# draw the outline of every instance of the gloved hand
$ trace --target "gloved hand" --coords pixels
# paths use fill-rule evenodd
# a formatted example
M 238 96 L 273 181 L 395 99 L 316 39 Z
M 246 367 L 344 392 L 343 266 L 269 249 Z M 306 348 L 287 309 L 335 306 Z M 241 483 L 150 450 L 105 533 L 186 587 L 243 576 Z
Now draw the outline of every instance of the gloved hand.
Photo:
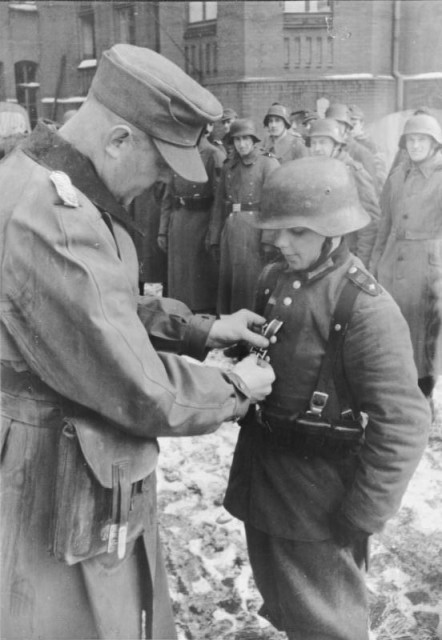
M 163 252 L 167 253 L 168 247 L 168 239 L 166 235 L 158 235 L 157 239 L 157 243 L 159 247 Z
M 371 534 L 361 529 L 352 523 L 340 510 L 331 515 L 330 521 L 329 523 L 333 538 L 339 547 L 346 547 L 358 542 L 362 542 L 368 538 Z

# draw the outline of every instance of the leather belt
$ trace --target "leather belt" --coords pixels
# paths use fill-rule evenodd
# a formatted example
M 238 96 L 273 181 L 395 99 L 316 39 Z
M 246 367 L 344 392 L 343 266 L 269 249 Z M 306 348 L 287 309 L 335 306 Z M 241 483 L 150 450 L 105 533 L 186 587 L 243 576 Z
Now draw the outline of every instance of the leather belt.
M 235 203 L 227 202 L 226 205 L 226 210 L 227 214 L 243 212 L 250 212 L 259 210 L 261 204 L 257 202 L 255 203 Z
M 212 205 L 213 201 L 213 196 L 200 197 L 174 196 L 174 206 L 177 208 L 185 208 L 189 210 L 203 210 L 208 208 Z

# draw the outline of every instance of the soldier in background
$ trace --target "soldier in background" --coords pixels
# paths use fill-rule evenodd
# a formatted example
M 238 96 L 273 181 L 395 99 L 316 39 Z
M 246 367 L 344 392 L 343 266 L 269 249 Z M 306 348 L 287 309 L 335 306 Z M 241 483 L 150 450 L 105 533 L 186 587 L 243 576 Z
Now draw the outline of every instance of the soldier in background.
M 308 154 L 303 139 L 299 136 L 290 135 L 291 123 L 286 108 L 282 105 L 278 103 L 274 103 L 269 109 L 264 118 L 263 124 L 267 129 L 268 136 L 264 144 L 263 149 L 264 153 L 273 155 L 278 161 L 281 164 L 297 158 L 303 157 Z
M 234 151 L 233 142 L 230 135 L 230 129 L 234 121 L 238 119 L 238 114 L 233 108 L 228 107 L 223 110 L 221 121 L 223 127 L 224 133 L 222 140 L 226 153 L 228 158 L 232 157 L 233 151 Z
M 409 118 L 405 124 L 399 147 L 408 156 L 393 169 L 387 181 L 381 198 L 382 218 L 370 266 L 382 285 L 388 290 L 399 306 L 409 326 L 419 378 L 419 385 L 431 404 L 433 390 L 438 377 L 442 372 L 442 132 L 440 124 L 433 116 L 421 113 Z
M 350 116 L 353 127 L 351 131 L 351 136 L 358 142 L 367 148 L 373 155 L 376 168 L 376 173 L 380 186 L 383 187 L 387 176 L 387 169 L 384 157 L 381 151 L 371 138 L 365 129 L 365 115 L 362 109 L 356 105 L 349 105 Z
M 262 154 L 258 147 L 260 139 L 257 135 L 254 123 L 249 119 L 238 119 L 232 124 L 230 132 L 235 150 L 233 156 L 224 163 L 209 229 L 209 242 L 213 253 L 219 253 L 220 267 L 217 309 L 218 314 L 224 314 L 253 304 L 256 281 L 264 263 L 264 255 L 260 232 L 250 227 L 246 220 L 259 205 L 262 186 L 266 178 L 278 165 L 278 161 L 274 158 Z
M 379 198 L 383 185 L 382 177 L 378 175 L 375 161 L 373 153 L 351 136 L 351 131 L 353 128 L 353 124 L 350 111 L 347 105 L 339 103 L 332 103 L 327 109 L 324 117 L 336 120 L 339 124 L 341 135 L 347 145 L 347 151 L 353 159 L 362 164 L 371 177 L 375 186 L 376 192 Z
M 363 262 L 364 266 L 368 267 L 374 244 L 381 215 L 381 212 L 378 199 L 372 179 L 364 167 L 350 156 L 346 149 L 346 141 L 342 136 L 340 128 L 336 120 L 325 118 L 312 122 L 306 142 L 312 156 L 318 157 L 322 156 L 334 158 L 343 162 L 350 171 L 355 181 L 360 202 L 370 217 L 369 224 L 348 235 L 347 239 L 351 251 Z
M 210 219 L 221 171 L 225 158 L 225 153 L 210 143 L 203 132 L 198 143 L 198 149 L 209 180 L 205 183 L 189 182 L 174 172 L 165 190 L 161 205 L 161 215 L 158 238 L 158 245 L 163 252 L 167 253 L 168 269 L 168 295 L 186 304 L 193 312 L 204 313 L 215 313 L 218 287 L 218 265 L 213 258 L 207 238 Z

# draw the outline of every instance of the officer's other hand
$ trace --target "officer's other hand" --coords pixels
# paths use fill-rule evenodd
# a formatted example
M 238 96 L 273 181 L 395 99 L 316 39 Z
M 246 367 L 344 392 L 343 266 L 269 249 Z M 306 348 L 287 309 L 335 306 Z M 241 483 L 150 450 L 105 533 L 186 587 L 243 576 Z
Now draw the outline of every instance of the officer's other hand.
M 257 358 L 256 354 L 251 354 L 242 360 L 233 367 L 232 371 L 242 379 L 247 386 L 250 393 L 251 403 L 258 403 L 263 401 L 266 396 L 270 394 L 275 377 L 275 374 L 270 364 Z
M 341 547 L 346 547 L 351 546 L 358 542 L 363 542 L 370 534 L 355 525 L 340 511 L 332 514 L 330 520 L 330 527 L 334 541 Z
M 267 348 L 269 345 L 269 341 L 256 331 L 266 322 L 265 318 L 247 309 L 243 309 L 230 315 L 226 315 L 215 321 L 210 330 L 206 346 L 209 348 L 222 348 L 240 341 L 243 341 L 257 348 Z
M 163 252 L 167 252 L 168 248 L 168 239 L 166 235 L 159 235 L 157 238 L 157 243 L 159 247 Z

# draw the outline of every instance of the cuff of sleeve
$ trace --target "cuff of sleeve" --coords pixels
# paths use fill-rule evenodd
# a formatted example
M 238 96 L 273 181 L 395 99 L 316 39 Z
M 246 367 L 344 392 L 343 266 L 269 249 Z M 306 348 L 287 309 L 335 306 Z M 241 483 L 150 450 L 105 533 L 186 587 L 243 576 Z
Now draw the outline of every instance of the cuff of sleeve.
M 209 332 L 216 318 L 210 315 L 194 314 L 189 320 L 187 329 L 183 339 L 183 348 L 182 353 L 201 361 L 204 359 L 208 352 L 206 345 Z
M 231 382 L 235 388 L 237 392 L 235 412 L 235 419 L 238 420 L 245 416 L 250 406 L 251 393 L 248 387 L 240 377 L 236 374 L 232 372 L 227 372 L 223 375 Z

